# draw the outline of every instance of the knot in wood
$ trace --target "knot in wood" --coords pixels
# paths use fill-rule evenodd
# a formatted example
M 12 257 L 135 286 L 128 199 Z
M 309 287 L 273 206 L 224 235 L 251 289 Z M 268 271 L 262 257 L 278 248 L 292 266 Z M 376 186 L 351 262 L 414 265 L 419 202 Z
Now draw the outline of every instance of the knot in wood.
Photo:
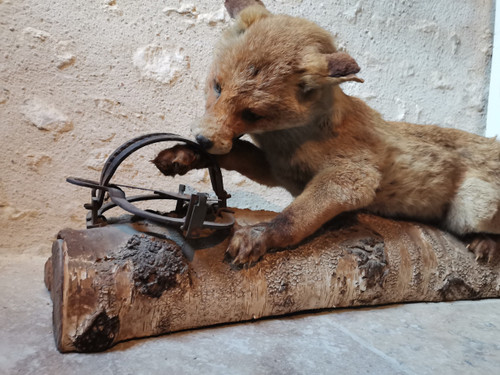
M 150 236 L 140 235 L 134 235 L 128 240 L 126 244 L 120 251 L 119 259 L 131 261 L 133 268 L 133 273 L 134 285 L 140 293 L 151 297 L 158 298 L 162 295 L 165 290 L 175 287 L 179 283 L 177 275 L 184 273 L 188 267 L 180 248 L 176 243 Z
M 366 279 L 367 286 L 370 287 L 382 282 L 385 276 L 385 270 L 387 266 L 387 262 L 385 252 L 385 244 L 383 238 L 375 232 L 370 232 L 368 236 L 355 238 L 344 243 L 344 245 L 347 249 L 348 252 L 356 256 L 358 267 L 362 272 L 362 276 Z

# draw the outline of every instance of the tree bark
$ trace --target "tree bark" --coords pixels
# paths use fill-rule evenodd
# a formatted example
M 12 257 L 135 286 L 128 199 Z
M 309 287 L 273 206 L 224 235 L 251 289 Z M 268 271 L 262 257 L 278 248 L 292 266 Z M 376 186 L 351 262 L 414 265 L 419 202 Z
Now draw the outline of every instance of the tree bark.
M 224 257 L 228 237 L 193 242 L 187 245 L 197 249 L 192 262 L 182 255 L 181 246 L 187 246 L 173 231 L 147 222 L 124 222 L 88 230 L 62 230 L 54 243 L 51 257 L 46 263 L 45 282 L 52 294 L 54 333 L 58 350 L 86 352 L 102 351 L 121 341 L 222 323 L 237 322 L 309 310 L 422 301 L 444 301 L 498 297 L 500 293 L 499 262 L 476 262 L 474 255 L 467 251 L 463 243 L 450 234 L 422 224 L 389 220 L 367 214 L 347 214 L 328 224 L 319 232 L 297 247 L 266 254 L 255 266 L 242 269 L 233 267 Z M 249 224 L 273 218 L 273 213 L 238 210 L 235 217 L 240 224 Z

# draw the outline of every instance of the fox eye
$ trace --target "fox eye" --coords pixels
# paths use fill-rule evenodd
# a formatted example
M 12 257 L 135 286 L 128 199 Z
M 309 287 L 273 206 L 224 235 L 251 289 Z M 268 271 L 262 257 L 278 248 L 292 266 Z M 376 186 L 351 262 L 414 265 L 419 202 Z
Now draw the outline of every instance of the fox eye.
M 241 115 L 243 120 L 250 123 L 253 123 L 263 118 L 263 116 L 261 116 L 249 109 L 244 109 L 246 110 L 243 110 Z
M 216 94 L 217 97 L 219 97 L 221 93 L 222 89 L 219 83 L 220 82 L 215 81 L 214 84 L 214 90 Z

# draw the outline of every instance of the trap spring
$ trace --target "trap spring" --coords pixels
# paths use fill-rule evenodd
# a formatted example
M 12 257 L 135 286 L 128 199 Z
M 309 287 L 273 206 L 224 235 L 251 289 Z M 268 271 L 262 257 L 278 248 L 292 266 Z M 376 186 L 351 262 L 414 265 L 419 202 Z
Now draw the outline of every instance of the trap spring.
M 207 228 L 216 230 L 227 229 L 233 226 L 234 218 L 231 212 L 227 208 L 227 200 L 229 196 L 224 189 L 220 169 L 214 158 L 203 150 L 197 143 L 178 135 L 167 133 L 154 133 L 135 138 L 127 142 L 115 150 L 107 159 L 102 170 L 99 182 L 73 177 L 66 179 L 70 183 L 91 189 L 91 202 L 83 206 L 90 211 L 87 215 L 87 228 L 107 225 L 107 220 L 103 214 L 108 210 L 117 206 L 137 216 L 157 223 L 180 228 L 183 232 L 185 238 L 191 238 L 197 229 Z M 119 166 L 126 158 L 136 151 L 148 145 L 166 141 L 172 141 L 183 142 L 202 154 L 210 161 L 209 170 L 212 186 L 217 198 L 210 198 L 207 193 L 185 194 L 185 185 L 180 185 L 177 193 L 110 183 L 111 179 Z M 177 201 L 175 211 L 168 215 L 149 210 L 143 210 L 132 204 L 135 202 L 155 199 L 169 199 Z M 146 191 L 150 194 L 127 197 L 122 188 L 128 188 Z

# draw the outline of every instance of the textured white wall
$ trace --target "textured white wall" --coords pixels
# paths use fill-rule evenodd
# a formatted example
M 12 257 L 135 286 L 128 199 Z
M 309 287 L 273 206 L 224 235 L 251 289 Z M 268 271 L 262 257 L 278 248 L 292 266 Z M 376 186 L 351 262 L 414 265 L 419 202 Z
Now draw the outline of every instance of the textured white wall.
M 500 137 L 500 6 L 496 2 L 495 13 L 494 39 L 491 71 L 491 77 L 488 101 L 487 122 L 485 135 L 489 137 Z
M 66 184 L 65 177 L 72 175 L 97 179 L 99 170 L 107 155 L 123 142 L 135 136 L 150 132 L 173 132 L 189 136 L 189 124 L 202 114 L 204 80 L 213 45 L 221 32 L 230 22 L 220 0 L 191 1 L 75 0 L 44 1 L 24 0 L 0 0 L 0 142 L 2 154 L 0 161 L 0 194 L 1 246 L 25 251 L 47 253 L 52 236 L 64 226 L 84 227 L 84 211 L 80 205 L 88 200 L 89 191 Z M 365 84 L 345 84 L 345 90 L 366 100 L 388 119 L 439 124 L 483 134 L 492 40 L 493 2 L 485 0 L 441 0 L 433 2 L 413 0 L 336 0 L 325 2 L 306 0 L 264 0 L 271 11 L 306 17 L 331 31 L 337 38 L 339 47 L 347 50 L 359 63 Z M 208 191 L 206 171 L 194 172 L 182 179 L 175 180 L 163 178 L 148 162 L 159 148 L 145 150 L 122 168 L 116 181 L 175 190 L 178 182 L 185 182 L 203 191 Z M 291 198 L 280 189 L 265 189 L 236 175 L 226 174 L 227 190 L 235 196 L 230 205 L 280 210 Z

